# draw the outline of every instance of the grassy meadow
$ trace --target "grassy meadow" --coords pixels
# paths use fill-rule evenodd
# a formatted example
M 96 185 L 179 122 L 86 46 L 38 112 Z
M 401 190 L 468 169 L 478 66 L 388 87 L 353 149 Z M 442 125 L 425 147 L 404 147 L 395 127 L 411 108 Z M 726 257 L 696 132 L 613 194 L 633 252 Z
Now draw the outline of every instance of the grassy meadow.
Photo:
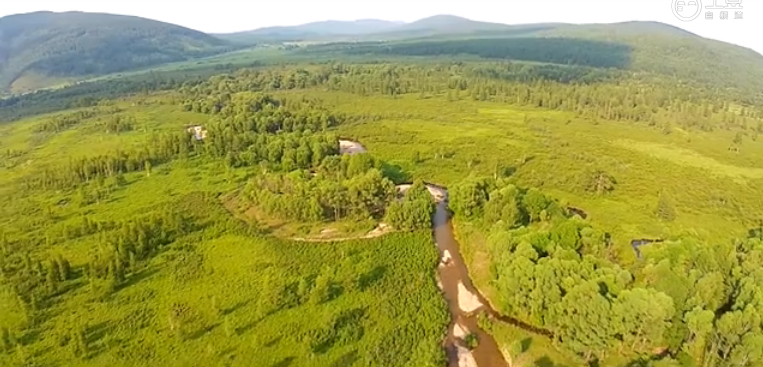
M 421 100 L 414 94 L 395 99 L 382 97 L 361 97 L 345 94 L 324 94 L 323 99 L 343 110 L 362 115 L 375 111 L 379 121 L 360 122 L 339 126 L 338 134 L 358 139 L 372 152 L 417 177 L 450 186 L 469 176 L 500 175 L 509 174 L 523 185 L 542 188 L 568 203 L 587 212 L 591 221 L 613 233 L 616 243 L 622 244 L 622 257 L 632 256 L 627 240 L 642 236 L 669 237 L 687 234 L 713 240 L 727 240 L 744 233 L 763 216 L 763 199 L 758 193 L 763 163 L 763 142 L 746 139 L 738 153 L 726 150 L 734 136 L 731 132 L 673 132 L 666 134 L 658 129 L 608 121 L 594 123 L 563 112 L 518 108 L 494 102 L 478 102 L 466 99 L 450 102 L 441 97 Z M 596 170 L 606 170 L 618 181 L 610 194 L 598 196 L 585 191 L 586 175 Z M 654 214 L 659 195 L 664 191 L 670 195 L 678 213 L 676 221 L 669 223 L 659 220 Z
M 226 195 L 238 190 L 257 168 L 228 169 L 218 161 L 199 158 L 182 159 L 154 167 L 151 171 L 124 174 L 124 182 L 101 193 L 96 201 L 86 202 L 80 198 L 80 189 L 33 191 L 21 190 L 18 181 L 41 165 L 65 165 L 71 158 L 92 156 L 144 145 L 157 133 L 181 130 L 188 124 L 205 122 L 209 116 L 182 111 L 171 93 L 117 100 L 90 109 L 96 113 L 59 132 L 38 131 L 39 124 L 78 111 L 72 110 L 30 118 L 0 126 L 0 145 L 11 157 L 2 168 L 2 195 L 15 204 L 2 208 L 3 237 L 18 238 L 24 229 L 36 238 L 51 238 L 26 249 L 19 243 L 6 243 L 3 252 L 28 250 L 33 261 L 42 261 L 62 254 L 71 264 L 73 276 L 61 284 L 60 292 L 31 311 L 6 287 L 0 296 L 0 325 L 10 330 L 15 347 L 0 356 L 0 365 L 7 366 L 156 366 L 283 366 L 406 365 L 417 366 L 440 365 L 445 355 L 440 346 L 448 322 L 445 305 L 435 285 L 434 271 L 438 256 L 429 231 L 389 235 L 376 239 L 323 244 L 292 242 L 272 237 L 265 225 L 250 224 L 236 218 L 224 207 Z M 52 237 L 81 225 L 83 220 L 103 223 L 138 218 L 162 208 L 192 216 L 195 229 L 176 240 L 153 257 L 139 263 L 125 275 L 125 283 L 105 294 L 99 281 L 86 277 L 86 265 L 110 244 L 98 234 L 84 234 L 70 239 Z M 134 120 L 133 131 L 105 133 L 100 123 L 115 116 L 128 116 Z M 95 189 L 95 181 L 84 185 L 84 190 Z
M 285 238 L 316 232 L 331 225 L 349 233 L 368 231 L 376 222 L 294 223 L 272 220 L 234 204 L 235 214 L 225 209 L 249 179 L 259 174 L 260 167 L 228 167 L 219 160 L 199 157 L 185 158 L 124 174 L 123 182 L 102 185 L 94 181 L 70 188 L 27 190 L 22 179 L 42 167 L 63 166 L 74 159 L 147 146 L 157 134 L 182 131 L 186 125 L 208 123 L 215 117 L 182 109 L 179 92 L 160 92 L 100 102 L 97 106 L 58 112 L 0 124 L 0 152 L 5 156 L 0 171 L 0 196 L 9 204 L 0 209 L 1 236 L 32 241 L 4 241 L 4 254 L 28 252 L 32 264 L 62 255 L 71 263 L 73 275 L 56 294 L 31 310 L 5 286 L 0 294 L 0 326 L 9 329 L 15 346 L 0 355 L 0 365 L 7 366 L 314 366 L 441 366 L 446 359 L 441 346 L 448 322 L 447 309 L 435 281 L 437 253 L 428 231 L 390 234 L 379 238 L 332 243 L 300 243 Z M 472 177 L 503 176 L 524 187 L 535 187 L 566 205 L 586 211 L 590 224 L 612 235 L 612 259 L 626 268 L 639 265 L 629 242 L 632 238 L 694 238 L 716 244 L 745 235 L 763 216 L 763 142 L 745 136 L 735 149 L 729 149 L 737 135 L 733 130 L 693 131 L 582 117 L 572 112 L 513 105 L 502 101 L 478 101 L 469 96 L 428 93 L 365 96 L 318 87 L 271 93 L 289 99 L 309 98 L 349 118 L 329 131 L 360 143 L 407 178 L 452 186 Z M 60 236 L 88 221 L 103 223 L 131 220 L 161 210 L 186 214 L 195 225 L 152 256 L 133 265 L 120 286 L 104 294 L 100 281 L 87 277 L 89 263 L 113 243 L 96 233 Z M 486 326 L 504 350 L 522 344 L 514 362 L 524 366 L 577 366 L 583 363 L 552 345 L 551 341 L 501 323 Z M 464 256 L 477 287 L 490 299 L 495 296 L 489 277 L 490 264 L 479 230 L 459 222 L 455 223 Z M 592 175 L 603 170 L 615 179 L 613 191 L 595 194 L 588 189 Z M 39 130 L 48 121 L 89 110 L 89 116 L 57 131 Z M 675 219 L 667 222 L 655 215 L 660 197 L 668 197 L 676 211 Z M 132 121 L 132 129 L 116 133 L 104 130 L 105 123 L 118 117 Z M 241 51 L 241 62 L 254 56 Z

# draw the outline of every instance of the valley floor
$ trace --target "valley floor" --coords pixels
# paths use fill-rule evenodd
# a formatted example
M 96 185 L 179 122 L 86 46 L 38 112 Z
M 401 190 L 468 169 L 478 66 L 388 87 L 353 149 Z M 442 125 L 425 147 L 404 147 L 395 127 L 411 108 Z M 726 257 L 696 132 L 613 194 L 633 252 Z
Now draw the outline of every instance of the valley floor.
M 16 349 L 0 355 L 1 365 L 163 366 L 347 366 L 352 365 L 437 366 L 445 362 L 441 344 L 447 332 L 448 311 L 436 284 L 435 271 L 439 258 L 429 231 L 389 233 L 374 220 L 331 223 L 333 234 L 322 224 L 300 224 L 272 221 L 260 212 L 243 210 L 233 196 L 260 169 L 256 167 L 226 167 L 219 162 L 196 158 L 183 159 L 125 174 L 123 183 L 104 183 L 96 198 L 86 190 L 47 190 L 22 198 L 13 189 L 38 161 L 61 166 L 71 159 L 139 146 L 156 134 L 184 129 L 188 124 L 209 120 L 208 115 L 180 110 L 173 92 L 118 100 L 65 130 L 53 133 L 37 130 L 41 123 L 68 112 L 39 116 L 0 126 L 0 145 L 7 153 L 0 181 L 0 194 L 15 205 L 3 208 L 3 223 L 9 236 L 24 237 L 23 229 L 49 242 L 30 245 L 34 260 L 65 254 L 75 274 L 60 285 L 61 291 L 33 310 L 6 288 L 0 295 L 0 324 L 14 331 Z M 595 123 L 566 112 L 522 108 L 507 103 L 474 101 L 465 97 L 452 101 L 433 95 L 363 96 L 317 89 L 273 93 L 288 98 L 319 98 L 327 108 L 353 117 L 350 122 L 328 129 L 340 136 L 358 141 L 405 181 L 417 179 L 449 186 L 473 177 L 509 177 L 524 186 L 540 188 L 567 205 L 586 212 L 590 223 L 613 235 L 611 259 L 626 268 L 640 264 L 629 243 L 631 238 L 688 236 L 708 241 L 727 241 L 751 229 L 753 218 L 763 217 L 762 179 L 763 143 L 749 143 L 738 153 L 724 149 L 732 133 L 670 132 L 613 121 Z M 193 216 L 198 227 L 181 235 L 167 249 L 125 271 L 123 285 L 104 293 L 104 285 L 89 277 L 91 259 L 118 244 L 94 233 L 67 234 L 87 221 L 104 223 L 138 217 L 164 206 Z M 479 324 L 491 333 L 502 350 L 522 345 L 512 366 L 577 366 L 581 363 L 542 337 L 483 319 Z M 495 297 L 479 232 L 457 222 L 458 237 L 474 284 L 490 299 Z M 613 192 L 599 195 L 585 189 L 592 173 L 602 169 L 618 179 Z M 100 124 L 112 115 L 131 116 L 135 129 L 117 134 L 102 132 Z M 668 193 L 677 212 L 673 221 L 660 220 L 654 213 L 661 196 Z M 652 245 L 643 251 L 659 251 L 662 245 Z M 6 246 L 12 252 L 21 242 Z

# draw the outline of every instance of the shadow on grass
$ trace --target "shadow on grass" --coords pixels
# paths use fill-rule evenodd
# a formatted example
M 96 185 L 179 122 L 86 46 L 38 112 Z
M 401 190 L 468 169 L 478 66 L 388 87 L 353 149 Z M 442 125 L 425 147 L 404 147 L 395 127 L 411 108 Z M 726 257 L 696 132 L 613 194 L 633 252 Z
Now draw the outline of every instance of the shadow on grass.
M 553 361 L 547 356 L 543 356 L 534 362 L 535 366 L 540 367 L 568 367 L 566 366 L 561 364 L 557 364 Z
M 118 291 L 124 289 L 140 282 L 151 277 L 157 273 L 158 273 L 160 269 L 151 267 L 153 268 L 147 268 L 142 270 L 136 274 L 131 275 L 126 282 L 121 285 L 117 290 Z
M 24 346 L 32 344 L 39 340 L 41 335 L 41 330 L 38 326 L 34 328 L 28 329 L 17 339 L 19 343 Z
M 86 285 L 86 281 L 67 281 L 57 294 L 58 295 L 65 294 L 71 291 L 73 291 L 81 288 Z
M 400 183 L 410 182 L 412 178 L 411 175 L 404 171 L 401 166 L 397 165 L 392 165 L 386 162 L 383 162 L 381 168 L 382 173 L 396 184 L 402 184 Z
M 272 365 L 271 367 L 289 367 L 295 359 L 295 357 L 288 357 Z
M 330 366 L 333 367 L 341 367 L 352 366 L 355 362 L 359 360 L 358 352 L 355 350 L 347 353 L 343 355 L 333 362 Z
M 530 348 L 532 344 L 533 340 L 533 339 L 529 337 L 524 339 L 520 342 L 521 351 L 522 353 L 527 352 Z
M 88 343 L 93 343 L 98 341 L 103 338 L 110 329 L 111 329 L 108 322 L 101 322 L 88 327 L 87 326 L 86 333 L 86 338 Z
M 222 309 L 222 315 L 224 316 L 230 314 L 243 307 L 247 305 L 251 302 L 251 299 L 247 299 L 249 300 L 241 301 L 239 302 L 230 307 Z
M 280 342 L 282 338 L 282 336 L 278 336 L 265 343 L 265 347 L 269 347 L 268 348 L 273 346 Z
M 86 343 L 87 343 L 90 349 L 85 359 L 91 359 L 106 351 L 110 347 L 104 343 L 97 343 L 100 341 L 107 335 L 111 328 L 108 322 L 101 322 L 87 328 L 85 332 Z
M 199 338 L 205 335 L 213 330 L 220 325 L 219 323 L 215 323 L 198 329 L 191 333 L 187 335 L 187 340 L 194 340 Z
M 235 329 L 237 335 L 241 335 L 241 334 L 245 333 L 253 328 L 259 322 L 255 321 L 250 321 L 250 322 L 242 326 Z
M 387 271 L 387 267 L 383 265 L 377 266 L 373 269 L 367 273 L 361 275 L 358 281 L 358 284 L 361 290 L 364 291 L 371 286 L 377 282 L 382 279 Z

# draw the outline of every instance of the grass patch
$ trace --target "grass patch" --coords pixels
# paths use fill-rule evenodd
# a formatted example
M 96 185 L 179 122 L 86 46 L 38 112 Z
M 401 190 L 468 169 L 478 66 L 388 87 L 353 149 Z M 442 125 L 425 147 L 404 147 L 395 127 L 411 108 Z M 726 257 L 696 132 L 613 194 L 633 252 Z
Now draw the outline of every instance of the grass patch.
M 727 177 L 735 179 L 759 179 L 763 178 L 763 169 L 748 167 L 740 167 L 722 163 L 712 158 L 707 157 L 690 150 L 681 148 L 671 147 L 656 143 L 640 142 L 620 139 L 615 141 L 614 144 L 621 147 L 675 163 L 679 165 L 702 169 L 706 170 L 713 175 Z

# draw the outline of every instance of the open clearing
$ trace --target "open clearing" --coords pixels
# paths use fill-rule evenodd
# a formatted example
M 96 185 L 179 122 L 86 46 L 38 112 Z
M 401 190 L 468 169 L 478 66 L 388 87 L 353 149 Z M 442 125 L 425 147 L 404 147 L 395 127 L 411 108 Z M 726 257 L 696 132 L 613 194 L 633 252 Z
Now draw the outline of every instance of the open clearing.
M 661 144 L 621 139 L 619 139 L 614 142 L 616 146 L 642 153 L 680 165 L 703 169 L 708 171 L 712 174 L 718 176 L 723 176 L 736 179 L 758 179 L 763 178 L 763 169 L 759 168 L 745 167 L 740 167 L 722 163 L 693 151 L 686 149 L 666 146 Z

